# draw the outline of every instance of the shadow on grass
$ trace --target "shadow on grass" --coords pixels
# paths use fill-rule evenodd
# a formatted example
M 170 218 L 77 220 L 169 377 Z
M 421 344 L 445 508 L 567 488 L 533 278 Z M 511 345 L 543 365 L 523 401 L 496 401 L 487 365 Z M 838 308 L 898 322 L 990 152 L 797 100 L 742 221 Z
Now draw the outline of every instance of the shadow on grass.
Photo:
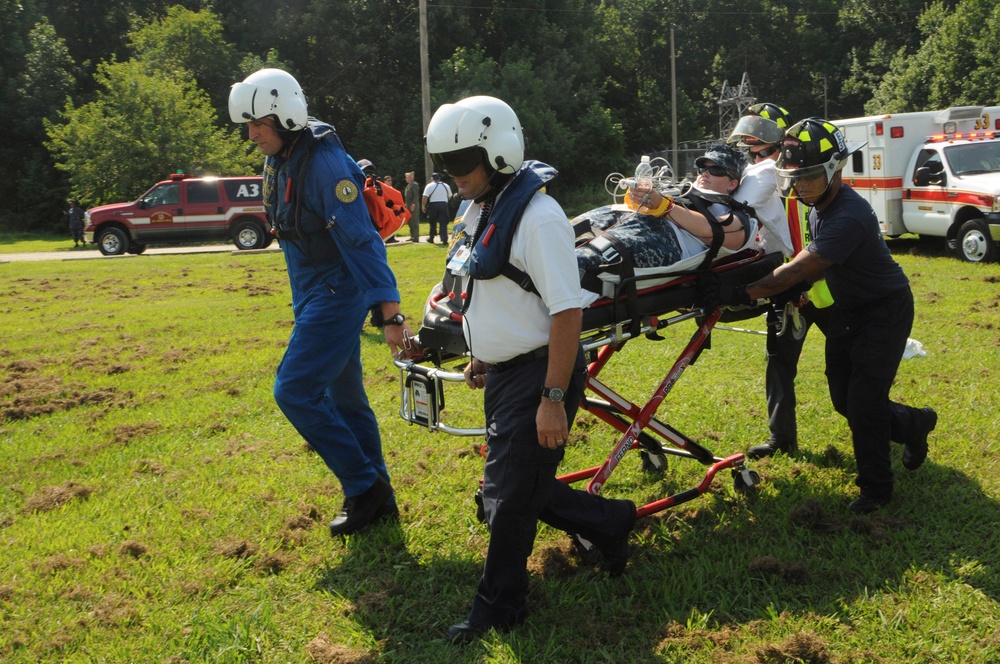
M 942 237 L 919 236 L 913 235 L 905 235 L 898 238 L 887 238 L 886 243 L 893 255 L 908 255 L 924 257 L 946 257 L 958 260 L 955 253 L 948 249 L 946 239 Z
M 444 642 L 445 629 L 466 616 L 482 567 L 472 558 L 434 555 L 419 560 L 407 550 L 407 532 L 418 524 L 381 525 L 361 537 L 351 537 L 340 565 L 318 570 L 315 589 L 347 597 L 352 602 L 351 617 L 379 643 L 379 660 L 404 662 L 481 661 L 485 653 L 507 652 L 513 661 L 644 661 L 791 661 L 824 662 L 850 661 L 871 650 L 844 652 L 817 634 L 848 628 L 869 610 L 857 607 L 881 594 L 898 610 L 920 613 L 945 584 L 968 585 L 994 602 L 1000 601 L 999 548 L 1000 506 L 969 476 L 929 460 L 918 471 L 906 471 L 899 462 L 900 446 L 893 445 L 897 486 L 893 503 L 873 515 L 855 516 L 846 506 L 853 495 L 854 457 L 835 448 L 760 462 L 756 465 L 768 488 L 756 495 L 738 496 L 719 478 L 706 495 L 639 521 L 633 534 L 630 564 L 625 576 L 614 580 L 574 557 L 565 535 L 542 527 L 530 562 L 531 582 L 527 623 L 507 634 L 488 634 L 481 643 L 458 648 Z M 724 657 L 715 651 L 743 654 Z

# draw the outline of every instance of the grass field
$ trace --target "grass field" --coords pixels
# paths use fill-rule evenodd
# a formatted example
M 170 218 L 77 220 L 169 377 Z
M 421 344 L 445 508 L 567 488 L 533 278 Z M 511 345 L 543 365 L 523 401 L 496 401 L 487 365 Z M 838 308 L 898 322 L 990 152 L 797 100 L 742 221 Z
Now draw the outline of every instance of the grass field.
M 893 397 L 940 413 L 927 464 L 907 472 L 894 445 L 895 499 L 884 511 L 861 518 L 849 514 L 855 467 L 846 425 L 829 404 L 823 373 L 821 333 L 811 332 L 799 369 L 800 454 L 754 463 L 764 482 L 751 497 L 738 494 L 728 476 L 716 479 L 707 495 L 639 522 L 626 575 L 614 580 L 574 556 L 564 534 L 542 527 L 531 558 L 530 616 L 524 626 L 466 647 L 451 647 L 442 636 L 447 626 L 465 617 L 481 570 L 488 535 L 476 520 L 473 495 L 481 469 L 476 440 L 431 433 L 399 419 L 399 381 L 377 329 L 362 334 L 369 397 L 382 425 L 385 451 L 402 507 L 402 520 L 341 541 L 331 539 L 325 526 L 342 504 L 339 484 L 279 413 L 270 394 L 273 375 L 291 329 L 288 287 L 280 254 L 209 254 L 0 265 L 0 660 L 7 662 L 763 662 L 996 662 L 1000 648 L 1000 388 L 1000 265 L 970 265 L 942 255 L 938 245 L 904 240 L 891 243 L 914 288 L 917 311 L 912 337 L 922 342 L 928 356 L 902 362 Z M 689 369 L 659 411 L 661 418 L 723 456 L 765 439 L 763 336 L 718 331 L 709 350 Z M 694 328 L 684 323 L 664 331 L 665 341 L 637 340 L 602 374 L 617 390 L 643 403 Z M 695 485 L 704 469 L 691 460 L 675 459 L 663 475 L 642 472 L 637 455 L 628 455 L 603 492 L 646 502 Z M 443 267 L 441 246 L 403 245 L 389 249 L 408 317 L 416 317 Z M 585 414 L 572 434 L 564 466 L 567 472 L 600 463 L 615 440 L 611 429 Z M 477 425 L 478 396 L 455 386 L 448 414 Z

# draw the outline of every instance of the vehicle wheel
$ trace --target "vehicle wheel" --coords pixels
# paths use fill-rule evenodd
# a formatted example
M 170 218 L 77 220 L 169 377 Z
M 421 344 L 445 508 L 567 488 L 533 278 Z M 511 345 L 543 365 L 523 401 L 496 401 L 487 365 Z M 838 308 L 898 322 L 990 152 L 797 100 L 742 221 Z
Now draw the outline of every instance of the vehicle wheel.
M 959 233 L 957 251 L 960 258 L 970 262 L 993 262 L 997 257 L 996 247 L 990 235 L 989 228 L 984 219 L 978 218 L 969 220 L 962 225 Z
M 241 250 L 250 250 L 264 247 L 264 242 L 265 232 L 262 224 L 255 220 L 245 220 L 237 223 L 233 232 L 233 239 L 237 248 Z
M 274 240 L 274 236 L 269 232 L 265 231 L 263 236 L 263 240 L 260 248 L 264 249 L 270 246 Z
M 98 247 L 102 255 L 120 255 L 125 254 L 129 247 L 129 238 L 123 230 L 113 227 L 100 231 L 97 241 Z
M 644 449 L 640 449 L 641 465 L 642 471 L 661 473 L 667 469 L 668 462 L 665 454 L 660 454 Z
M 147 244 L 141 244 L 131 243 L 127 251 L 131 254 L 139 255 L 145 252 L 147 248 Z
M 758 472 L 751 470 L 746 470 L 742 471 L 735 469 L 733 470 L 734 488 L 739 493 L 747 493 L 755 489 L 756 486 L 760 484 L 760 478 Z

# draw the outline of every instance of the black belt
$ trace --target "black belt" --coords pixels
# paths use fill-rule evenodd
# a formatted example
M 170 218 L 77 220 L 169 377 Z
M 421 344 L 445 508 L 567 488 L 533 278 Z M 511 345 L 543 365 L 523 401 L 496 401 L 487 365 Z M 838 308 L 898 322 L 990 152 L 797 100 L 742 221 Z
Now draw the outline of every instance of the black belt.
M 297 240 L 302 239 L 303 235 L 296 230 L 292 229 L 284 230 L 285 229 L 274 228 L 274 235 L 280 240 Z
M 548 353 L 548 347 L 546 346 L 514 357 L 508 360 L 491 364 L 491 368 L 495 369 L 499 373 L 521 365 L 527 364 L 541 358 L 547 357 Z

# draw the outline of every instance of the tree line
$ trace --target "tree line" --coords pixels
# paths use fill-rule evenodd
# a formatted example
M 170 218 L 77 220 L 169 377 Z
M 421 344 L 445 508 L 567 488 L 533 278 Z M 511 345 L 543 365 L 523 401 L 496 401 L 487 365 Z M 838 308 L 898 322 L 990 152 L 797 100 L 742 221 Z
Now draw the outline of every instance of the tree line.
M 1000 96 L 1000 8 L 991 0 L 744 0 L 427 0 L 432 107 L 473 94 L 496 95 L 514 106 L 524 125 L 529 154 L 560 169 L 560 189 L 598 188 L 608 172 L 626 168 L 635 155 L 660 150 L 672 144 L 672 62 L 676 72 L 677 140 L 686 141 L 719 137 L 719 97 L 725 83 L 735 86 L 746 72 L 759 100 L 780 103 L 796 117 L 825 116 L 832 119 L 971 104 L 995 104 Z M 334 124 L 354 157 L 371 159 L 381 174 L 423 173 L 418 0 L 274 0 L 268 3 L 241 0 L 0 0 L 0 88 L 6 113 L 5 139 L 0 146 L 0 228 L 8 232 L 60 230 L 67 199 L 78 198 L 87 206 L 133 199 L 169 173 L 242 174 L 259 171 L 260 158 L 228 119 L 228 87 L 262 66 L 278 66 L 295 74 L 307 94 L 312 115 Z

